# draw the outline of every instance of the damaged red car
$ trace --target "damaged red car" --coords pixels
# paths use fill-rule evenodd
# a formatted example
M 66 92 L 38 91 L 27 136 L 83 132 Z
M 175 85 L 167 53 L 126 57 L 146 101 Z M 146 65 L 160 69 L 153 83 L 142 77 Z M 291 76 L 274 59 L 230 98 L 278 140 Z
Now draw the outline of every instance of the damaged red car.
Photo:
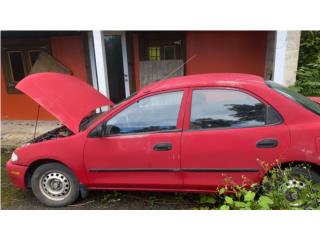
M 291 163 L 304 163 L 310 165 L 311 181 L 320 182 L 320 113 L 319 98 L 309 99 L 282 86 L 254 75 L 242 74 L 209 74 L 185 76 L 159 81 L 143 88 L 118 105 L 114 105 L 111 101 L 84 82 L 75 77 L 56 73 L 41 73 L 27 76 L 16 87 L 30 97 L 63 123 L 63 126 L 37 137 L 15 150 L 7 164 L 7 171 L 13 182 L 18 188 L 31 188 L 34 194 L 43 204 L 53 207 L 65 206 L 86 195 L 89 190 L 141 190 L 164 191 L 215 192 L 217 187 L 225 185 L 225 176 L 229 176 L 237 184 L 242 184 L 243 175 L 252 182 L 260 183 L 266 172 L 257 159 L 266 162 L 271 168 L 279 163 L 284 168 Z M 304 184 L 289 176 L 287 188 L 300 188 Z M 296 169 L 301 173 L 308 170 L 297 165 Z M 105 106 L 106 111 L 97 110 Z

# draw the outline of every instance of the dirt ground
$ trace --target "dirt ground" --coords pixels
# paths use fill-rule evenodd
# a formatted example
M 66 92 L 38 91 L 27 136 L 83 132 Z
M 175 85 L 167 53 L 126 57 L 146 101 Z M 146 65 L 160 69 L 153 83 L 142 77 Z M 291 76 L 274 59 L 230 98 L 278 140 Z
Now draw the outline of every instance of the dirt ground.
M 13 121 L 3 120 L 1 122 L 1 144 L 2 148 L 10 148 L 13 146 L 17 146 L 21 145 L 29 140 L 33 138 L 34 134 L 35 126 L 35 121 L 31 121 L 17 120 Z M 57 121 L 38 121 L 36 133 L 36 137 L 52 129 L 59 127 L 61 124 Z

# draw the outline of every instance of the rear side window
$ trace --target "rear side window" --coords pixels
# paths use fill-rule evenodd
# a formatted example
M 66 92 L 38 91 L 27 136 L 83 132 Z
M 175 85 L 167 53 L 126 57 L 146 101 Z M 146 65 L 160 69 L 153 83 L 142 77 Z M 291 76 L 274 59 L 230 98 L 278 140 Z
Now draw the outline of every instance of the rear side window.
M 250 95 L 240 91 L 224 89 L 209 89 L 207 90 L 194 90 L 192 96 L 190 127 L 192 129 L 230 128 L 237 128 L 261 126 L 268 124 L 275 124 L 280 122 L 281 118 L 274 109 L 266 105 Z
M 305 108 L 319 115 L 320 115 L 320 105 L 312 101 L 300 94 L 281 85 L 271 81 L 267 81 L 267 85 L 279 93 L 292 100 L 298 103 Z

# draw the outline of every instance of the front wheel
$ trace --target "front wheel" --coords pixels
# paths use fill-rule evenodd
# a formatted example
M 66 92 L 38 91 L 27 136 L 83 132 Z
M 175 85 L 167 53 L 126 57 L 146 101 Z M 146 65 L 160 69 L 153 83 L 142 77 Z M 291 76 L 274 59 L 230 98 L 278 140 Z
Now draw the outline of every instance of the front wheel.
M 79 196 L 79 183 L 74 175 L 70 169 L 63 165 L 58 163 L 48 163 L 40 166 L 35 170 L 32 176 L 31 181 L 31 187 L 34 194 L 39 201 L 44 204 L 50 207 L 62 207 L 71 204 L 76 201 Z

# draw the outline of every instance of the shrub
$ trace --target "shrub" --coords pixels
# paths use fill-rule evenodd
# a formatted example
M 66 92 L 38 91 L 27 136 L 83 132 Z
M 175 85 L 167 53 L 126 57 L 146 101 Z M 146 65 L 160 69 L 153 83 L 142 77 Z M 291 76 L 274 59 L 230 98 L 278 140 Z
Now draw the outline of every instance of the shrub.
M 297 81 L 295 87 L 297 91 L 306 96 L 320 96 L 320 64 L 318 68 L 302 67 L 299 68 L 297 74 Z
M 297 91 L 306 96 L 320 96 L 320 31 L 302 31 L 301 36 L 298 67 L 297 74 L 297 81 L 295 87 Z
M 218 194 L 206 195 L 202 195 L 200 198 L 201 209 L 238 210 L 258 210 L 281 209 L 320 209 L 320 195 L 319 186 L 314 184 L 307 176 L 300 176 L 300 181 L 304 183 L 303 187 L 299 188 L 288 188 L 288 182 L 289 178 L 297 168 L 296 166 L 283 169 L 279 166 L 277 166 L 270 171 L 268 175 L 264 177 L 261 185 L 251 184 L 248 188 L 247 183 L 247 179 L 243 176 L 243 184 L 240 186 L 227 186 L 220 188 Z M 310 171 L 307 165 L 301 165 L 299 167 Z M 230 178 L 228 178 L 224 181 L 230 183 Z M 295 197 L 293 201 L 291 197 Z M 290 197 L 291 201 L 287 198 Z

